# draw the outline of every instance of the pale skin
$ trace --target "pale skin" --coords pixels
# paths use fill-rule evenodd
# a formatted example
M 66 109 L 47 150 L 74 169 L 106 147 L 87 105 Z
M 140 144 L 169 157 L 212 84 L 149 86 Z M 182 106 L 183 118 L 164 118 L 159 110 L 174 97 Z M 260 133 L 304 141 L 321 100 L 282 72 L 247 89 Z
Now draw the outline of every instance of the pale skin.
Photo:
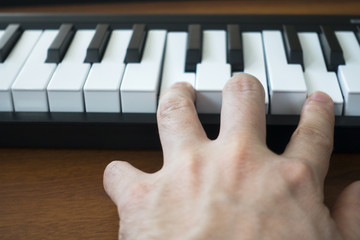
M 107 166 L 104 175 L 104 186 L 106 191 L 117 206 L 120 219 L 119 239 L 124 240 L 178 240 L 187 240 L 278 239 L 330 240 L 334 239 L 353 240 L 360 240 L 360 181 L 354 182 L 342 192 L 332 209 L 328 209 L 323 202 L 324 197 L 323 192 L 324 179 L 327 173 L 333 145 L 334 109 L 332 100 L 325 93 L 317 92 L 308 97 L 302 110 L 300 122 L 284 152 L 280 155 L 271 152 L 266 145 L 264 91 L 259 81 L 250 75 L 240 74 L 229 80 L 223 90 L 220 132 L 216 141 L 208 139 L 198 119 L 194 104 L 196 96 L 194 89 L 187 83 L 177 83 L 161 97 L 157 117 L 164 158 L 164 167 L 159 171 L 152 174 L 145 173 L 122 161 L 114 161 Z

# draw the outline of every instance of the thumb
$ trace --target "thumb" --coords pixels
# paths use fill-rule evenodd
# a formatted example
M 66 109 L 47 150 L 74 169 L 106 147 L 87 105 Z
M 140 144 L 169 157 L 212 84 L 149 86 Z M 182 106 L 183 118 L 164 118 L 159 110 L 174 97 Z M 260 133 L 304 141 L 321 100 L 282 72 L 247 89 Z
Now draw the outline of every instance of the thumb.
M 129 187 L 135 183 L 147 174 L 137 169 L 127 162 L 123 161 L 114 161 L 108 164 L 104 172 L 103 181 L 104 188 L 109 196 L 118 207 L 125 201 L 126 201 L 126 197 Z
M 356 181 L 345 188 L 338 198 L 335 204 L 332 209 L 332 215 L 339 229 L 343 236 L 347 240 L 356 240 L 360 239 L 360 181 Z

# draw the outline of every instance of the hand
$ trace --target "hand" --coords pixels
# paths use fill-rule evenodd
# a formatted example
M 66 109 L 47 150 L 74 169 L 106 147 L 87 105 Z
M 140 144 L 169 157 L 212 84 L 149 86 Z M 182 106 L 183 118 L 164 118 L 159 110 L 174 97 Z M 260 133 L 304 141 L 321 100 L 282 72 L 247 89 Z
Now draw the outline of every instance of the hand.
M 326 240 L 337 239 L 355 240 L 360 238 L 360 182 L 353 183 L 341 194 L 331 212 L 323 203 L 323 185 L 328 166 L 333 144 L 333 132 L 334 124 L 333 103 L 327 95 L 318 92 L 311 95 L 304 105 L 299 124 L 283 154 L 279 155 L 273 153 L 267 148 L 265 140 L 265 123 L 264 92 L 260 83 L 252 75 L 240 74 L 228 81 L 223 91 L 223 106 L 221 114 L 221 128 L 217 140 L 208 139 L 199 121 L 194 107 L 195 91 L 189 84 L 181 83 L 175 84 L 160 100 L 158 112 L 158 123 L 164 158 L 164 167 L 154 174 L 143 173 L 125 162 L 116 161 L 109 164 L 104 173 L 104 185 L 107 192 L 118 208 L 120 219 L 119 239 L 149 240 L 154 239 L 188 240 L 217 239 L 225 240 L 238 239 L 322 239 Z

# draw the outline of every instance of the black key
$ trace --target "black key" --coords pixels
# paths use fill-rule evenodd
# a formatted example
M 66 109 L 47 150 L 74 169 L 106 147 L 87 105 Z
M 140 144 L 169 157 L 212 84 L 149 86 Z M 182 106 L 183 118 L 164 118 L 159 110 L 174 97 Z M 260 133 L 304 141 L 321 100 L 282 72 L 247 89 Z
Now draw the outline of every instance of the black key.
M 294 26 L 290 25 L 284 25 L 283 28 L 283 32 L 285 47 L 287 58 L 289 64 L 300 64 L 302 67 L 304 69 L 302 48 L 300 42 L 297 32 Z
M 56 37 L 52 43 L 48 50 L 46 62 L 49 63 L 60 63 L 62 60 L 74 36 L 75 32 L 75 30 L 73 24 L 62 24 Z
M 85 60 L 88 63 L 101 62 L 103 56 L 110 37 L 110 31 L 109 24 L 98 24 L 96 28 L 96 32 L 87 49 L 87 54 Z
M 197 24 L 190 24 L 188 28 L 187 48 L 186 52 L 186 56 L 185 71 L 188 72 L 195 72 L 197 63 L 200 63 L 202 58 L 202 30 L 201 25 Z
M 242 39 L 239 25 L 235 24 L 231 24 L 227 25 L 227 62 L 231 65 L 232 71 L 243 71 L 244 67 L 243 58 L 243 54 Z
M 342 50 L 334 32 L 330 26 L 321 26 L 320 40 L 323 52 L 327 66 L 328 71 L 336 71 L 338 66 L 338 65 L 345 64 L 345 63 Z
M 22 30 L 19 24 L 9 24 L 5 30 L 5 31 L 0 39 L 0 62 L 4 62 L 14 46 L 20 37 L 23 31 Z
M 133 27 L 133 33 L 130 42 L 128 46 L 127 51 L 125 58 L 125 63 L 137 63 L 141 62 L 141 60 L 145 44 L 146 37 L 147 33 L 145 24 L 135 24 Z

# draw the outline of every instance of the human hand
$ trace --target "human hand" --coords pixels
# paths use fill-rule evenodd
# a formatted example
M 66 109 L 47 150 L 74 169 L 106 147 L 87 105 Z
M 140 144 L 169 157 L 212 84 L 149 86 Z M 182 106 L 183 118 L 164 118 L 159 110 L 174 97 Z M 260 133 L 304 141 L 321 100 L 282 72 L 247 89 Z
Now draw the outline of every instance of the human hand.
M 260 83 L 250 75 L 240 74 L 229 80 L 223 91 L 223 103 L 220 132 L 216 141 L 208 139 L 199 121 L 194 107 L 195 91 L 189 84 L 181 83 L 175 84 L 160 100 L 158 114 L 158 123 L 164 158 L 164 166 L 159 172 L 148 174 L 136 169 L 125 162 L 116 161 L 109 164 L 104 173 L 104 188 L 117 206 L 120 219 L 119 239 L 151 240 L 152 239 L 180 240 L 225 239 L 325 239 L 342 239 L 351 240 L 360 239 L 360 182 L 355 182 L 344 190 L 331 211 L 323 204 L 323 186 L 333 145 L 333 130 L 334 124 L 333 103 L 329 97 L 322 93 L 316 93 L 310 96 L 304 105 L 299 124 L 283 154 L 277 155 L 267 148 L 265 140 L 266 134 L 264 100 L 264 92 Z

